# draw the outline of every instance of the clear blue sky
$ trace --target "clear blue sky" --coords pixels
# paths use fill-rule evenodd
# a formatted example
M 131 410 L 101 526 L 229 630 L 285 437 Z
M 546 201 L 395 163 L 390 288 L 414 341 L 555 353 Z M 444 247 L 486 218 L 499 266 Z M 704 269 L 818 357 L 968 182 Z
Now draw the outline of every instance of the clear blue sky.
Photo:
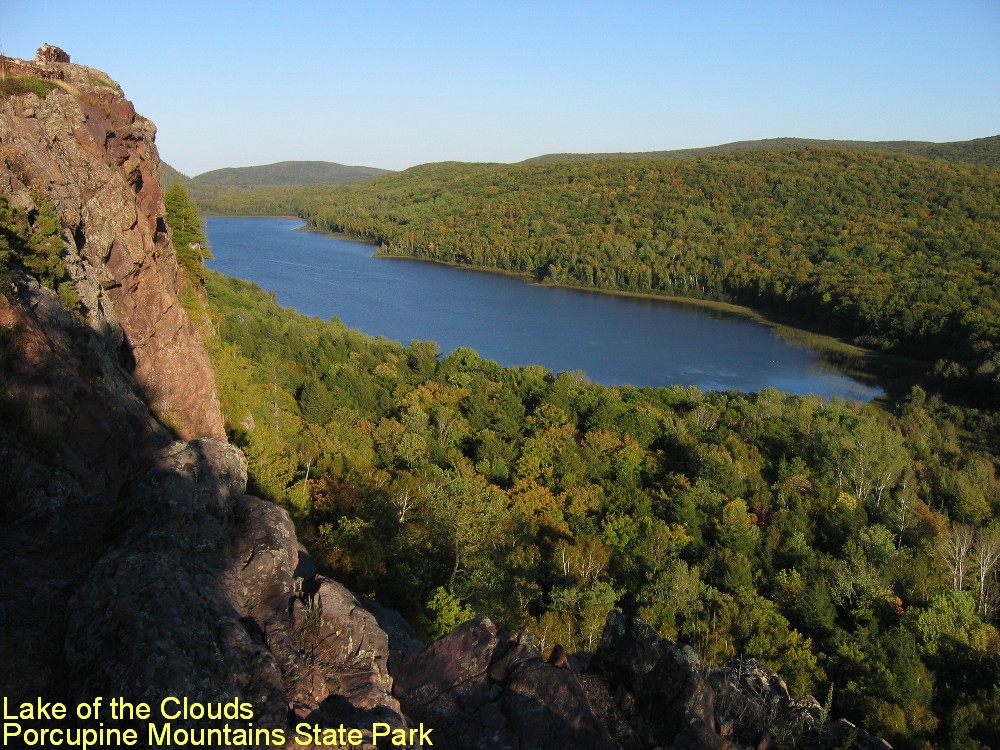
M 120 83 L 139 111 L 157 123 L 160 157 L 190 175 L 225 166 L 242 166 L 294 159 L 315 159 L 396 169 L 431 161 L 517 161 L 547 152 L 666 150 L 769 137 L 953 141 L 1000 134 L 1000 0 L 673 1 L 470 2 L 291 1 L 111 3 L 101 0 L 0 0 L 0 51 L 28 59 L 45 42 L 63 47 L 77 62 L 106 71 Z

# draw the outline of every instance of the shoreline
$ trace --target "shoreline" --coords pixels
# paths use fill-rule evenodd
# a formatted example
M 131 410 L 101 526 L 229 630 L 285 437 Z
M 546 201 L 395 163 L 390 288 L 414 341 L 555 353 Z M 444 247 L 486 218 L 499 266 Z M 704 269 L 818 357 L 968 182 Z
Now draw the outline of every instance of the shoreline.
M 647 299 L 671 305 L 692 307 L 717 313 L 724 316 L 744 319 L 766 327 L 791 344 L 804 347 L 814 352 L 826 363 L 837 371 L 866 385 L 880 389 L 883 394 L 872 399 L 874 403 L 898 399 L 904 396 L 926 371 L 930 364 L 917 359 L 860 347 L 831 334 L 798 325 L 795 319 L 775 313 L 768 313 L 748 307 L 721 301 L 646 293 L 539 282 L 530 274 L 494 268 L 475 266 L 409 255 L 384 254 L 376 252 L 374 257 L 432 263 L 460 270 L 497 274 L 520 279 L 531 285 L 630 298 Z M 361 242 L 377 247 L 372 241 L 352 235 L 311 228 L 311 230 L 348 240 Z
M 769 328 L 784 340 L 815 352 L 828 364 L 843 374 L 884 392 L 875 401 L 897 398 L 927 370 L 929 364 L 917 359 L 861 347 L 834 335 L 809 327 L 807 323 L 777 313 L 767 312 L 729 302 L 644 292 L 637 292 L 541 282 L 536 280 L 532 274 L 491 267 L 477 266 L 411 255 L 381 253 L 374 241 L 351 233 L 330 231 L 309 225 L 308 220 L 298 216 L 251 216 L 243 214 L 210 214 L 216 217 L 249 218 L 280 218 L 306 222 L 294 230 L 320 233 L 335 238 L 364 243 L 375 249 L 374 258 L 408 260 L 435 264 L 460 270 L 497 274 L 522 280 L 531 285 L 630 298 L 652 300 L 666 304 L 692 307 L 750 321 Z
M 805 327 L 793 318 L 723 301 L 644 292 L 634 292 L 537 281 L 531 274 L 489 267 L 469 265 L 410 255 L 388 254 L 376 252 L 374 257 L 385 259 L 409 260 L 436 264 L 454 269 L 495 274 L 520 279 L 531 285 L 637 299 L 645 299 L 672 305 L 692 307 L 715 312 L 730 317 L 745 319 L 771 329 L 785 340 L 803 346 L 819 353 L 868 360 L 878 359 L 887 365 L 892 361 L 898 364 L 909 363 L 915 366 L 921 361 L 858 346 L 833 335 Z M 343 233 L 334 233 L 311 228 L 311 230 L 348 240 L 361 242 L 374 246 L 372 242 L 356 236 Z M 859 374 L 855 371 L 849 373 L 853 378 Z M 872 379 L 873 374 L 869 372 L 864 375 Z M 845 371 L 840 364 L 836 369 Z
M 213 218 L 276 218 L 300 221 L 307 221 L 298 216 L 292 215 L 256 214 L 239 214 L 227 213 L 201 212 L 202 219 Z M 297 231 L 302 228 L 296 228 Z

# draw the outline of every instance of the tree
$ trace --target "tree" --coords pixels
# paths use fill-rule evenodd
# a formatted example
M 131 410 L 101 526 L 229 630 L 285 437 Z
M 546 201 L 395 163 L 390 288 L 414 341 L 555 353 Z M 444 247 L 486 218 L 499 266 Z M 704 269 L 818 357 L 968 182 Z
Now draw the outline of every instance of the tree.
M 504 494 L 469 467 L 464 466 L 457 469 L 442 471 L 441 481 L 429 494 L 428 498 L 434 524 L 443 536 L 453 562 L 447 584 L 447 591 L 453 595 L 470 594 L 479 589 L 490 588 L 493 563 L 489 560 L 490 554 L 506 541 L 510 533 L 510 512 Z
M 829 459 L 832 471 L 839 488 L 849 492 L 859 499 L 863 506 L 871 506 L 877 513 L 902 473 L 909 460 L 900 434 L 864 413 L 852 414 L 848 413 L 843 420 L 844 431 L 831 442 Z
M 939 541 L 938 553 L 944 560 L 952 574 L 953 588 L 955 592 L 962 591 L 965 587 L 965 580 L 968 570 L 968 558 L 974 542 L 974 528 L 967 524 L 955 523 L 952 528 L 951 534 Z
M 612 581 L 598 580 L 587 586 L 557 587 L 551 592 L 553 607 L 556 611 L 572 614 L 575 622 L 573 649 L 592 651 L 600 637 L 609 612 L 615 605 L 622 591 L 614 588 Z
M 68 274 L 63 258 L 64 241 L 62 235 L 62 226 L 53 204 L 39 192 L 31 191 L 34 207 L 27 211 L 11 206 L 6 196 L 0 195 L 0 282 L 11 278 L 6 267 L 18 263 L 43 285 L 55 291 L 63 303 L 72 310 L 80 312 L 81 300 Z
M 976 612 L 976 602 L 968 592 L 954 591 L 939 595 L 933 599 L 927 609 L 917 614 L 916 629 L 921 641 L 924 652 L 930 656 L 947 655 L 956 648 L 966 649 L 974 654 L 983 655 L 1000 649 L 1000 634 L 995 627 L 982 621 Z
M 435 640 L 449 633 L 456 627 L 474 618 L 476 613 L 472 608 L 461 603 L 459 599 L 442 587 L 437 587 L 426 605 L 431 616 L 422 618 L 421 624 L 425 633 L 431 640 Z
M 699 620 L 704 610 L 704 597 L 707 587 L 701 578 L 699 570 L 691 567 L 682 560 L 675 560 L 664 570 L 658 573 L 655 577 L 641 592 L 641 600 L 640 615 L 662 635 L 677 641 L 681 629 L 686 623 Z
M 985 618 L 991 617 L 997 611 L 998 601 L 995 573 L 1000 562 L 1000 531 L 994 528 L 986 528 L 977 530 L 971 553 L 976 566 L 978 581 L 978 605 L 980 614 Z
M 611 550 L 603 544 L 599 537 L 591 535 L 583 535 L 572 540 L 559 540 L 555 546 L 553 558 L 554 566 L 563 582 L 570 585 L 591 586 L 606 573 L 611 557 Z
M 212 258 L 200 213 L 196 204 L 191 200 L 186 191 L 180 183 L 176 182 L 168 189 L 164 199 L 166 214 L 166 221 L 172 232 L 173 242 L 179 265 L 193 283 L 204 283 L 204 273 L 203 260 Z

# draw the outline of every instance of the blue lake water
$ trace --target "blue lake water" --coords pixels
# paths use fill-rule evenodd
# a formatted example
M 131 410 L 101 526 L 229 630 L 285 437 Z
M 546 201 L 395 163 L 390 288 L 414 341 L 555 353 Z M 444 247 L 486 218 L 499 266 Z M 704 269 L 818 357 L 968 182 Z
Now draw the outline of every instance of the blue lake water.
M 206 265 L 227 275 L 252 281 L 277 295 L 278 301 L 308 316 L 337 317 L 352 328 L 405 343 L 415 339 L 436 341 L 444 353 L 466 346 L 503 365 L 541 364 L 555 371 L 582 370 L 594 383 L 643 386 L 694 385 L 702 389 L 753 391 L 769 386 L 788 392 L 869 400 L 881 392 L 839 372 L 810 350 L 780 337 L 771 329 L 743 318 L 681 303 L 535 285 L 515 277 L 406 259 L 373 257 L 373 245 L 295 229 L 303 226 L 303 221 L 278 218 L 211 217 L 206 222 L 214 259 Z

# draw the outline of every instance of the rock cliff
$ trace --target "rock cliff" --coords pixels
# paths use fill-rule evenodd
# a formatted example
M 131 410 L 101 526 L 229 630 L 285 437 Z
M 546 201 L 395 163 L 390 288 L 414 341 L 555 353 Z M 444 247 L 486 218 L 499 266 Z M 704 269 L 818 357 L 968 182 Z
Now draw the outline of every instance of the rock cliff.
M 56 86 L 44 96 L 31 93 L 3 98 L 0 120 L 0 192 L 11 196 L 12 204 L 31 209 L 36 193 L 52 201 L 64 228 L 66 243 L 64 261 L 84 303 L 89 325 L 103 337 L 105 346 L 121 363 L 158 419 L 184 438 L 224 436 L 211 367 L 194 326 L 178 302 L 179 273 L 165 220 L 154 124 L 137 114 L 116 83 L 100 71 L 56 60 L 61 56 L 43 47 L 34 63 L 6 59 L 0 71 L 4 78 L 34 78 Z
M 0 195 L 31 212 L 43 198 L 55 205 L 63 228 L 63 258 L 83 304 L 83 316 L 71 313 L 55 294 L 14 264 L 4 270 L 0 299 L 0 664 L 0 693 L 14 704 L 39 698 L 73 704 L 104 695 L 152 703 L 170 695 L 221 703 L 237 698 L 253 705 L 252 725 L 283 733 L 245 746 L 332 746 L 309 728 L 354 728 L 363 746 L 419 746 L 423 727 L 436 748 L 761 748 L 779 744 L 785 729 L 805 730 L 816 743 L 838 732 L 840 745 L 886 746 L 846 725 L 830 725 L 815 700 L 792 701 L 779 677 L 750 662 L 710 671 L 691 649 L 666 642 L 641 622 L 613 611 L 594 659 L 556 653 L 546 662 L 527 634 L 508 636 L 486 618 L 475 619 L 427 647 L 396 614 L 360 601 L 339 583 L 321 576 L 297 540 L 290 515 L 273 504 L 246 494 L 246 459 L 225 440 L 210 367 L 196 330 L 177 301 L 178 269 L 166 226 L 152 124 L 137 115 L 116 84 L 99 71 L 72 64 L 61 50 L 43 47 L 34 63 L 0 58 L 0 79 L 33 79 L 50 84 L 25 91 L 6 88 L 0 102 Z

